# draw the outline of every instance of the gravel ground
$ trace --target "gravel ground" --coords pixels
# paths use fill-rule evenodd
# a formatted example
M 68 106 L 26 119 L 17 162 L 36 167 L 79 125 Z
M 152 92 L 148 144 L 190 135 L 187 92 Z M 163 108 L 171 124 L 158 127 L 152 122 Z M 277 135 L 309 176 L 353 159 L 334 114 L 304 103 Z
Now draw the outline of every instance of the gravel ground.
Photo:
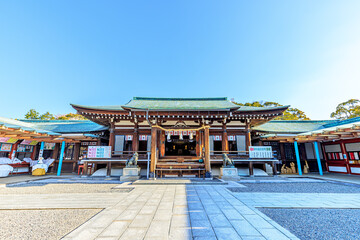
M 0 210 L 0 240 L 17 239 L 47 239 L 45 240 L 59 239 L 89 219 L 102 210 L 99 209 L 58 209 L 54 210 Z
M 119 184 L 52 184 L 42 185 L 38 186 L 30 184 L 25 184 L 23 185 L 18 185 L 15 187 L 0 187 L 0 195 L 3 194 L 45 194 L 68 193 L 105 193 L 116 192 L 118 191 L 111 189 Z
M 350 240 L 354 239 L 355 240 L 359 239 L 360 233 L 360 209 L 278 209 L 260 208 L 258 209 L 281 225 L 289 230 L 299 238 L 306 240 L 314 239 L 319 240 L 345 239 Z
M 322 183 L 283 183 L 279 182 L 275 183 L 240 183 L 246 187 L 236 188 L 238 187 L 228 188 L 230 191 L 237 192 L 266 192 L 289 193 L 360 193 L 360 185 L 353 184 L 333 183 L 326 182 Z

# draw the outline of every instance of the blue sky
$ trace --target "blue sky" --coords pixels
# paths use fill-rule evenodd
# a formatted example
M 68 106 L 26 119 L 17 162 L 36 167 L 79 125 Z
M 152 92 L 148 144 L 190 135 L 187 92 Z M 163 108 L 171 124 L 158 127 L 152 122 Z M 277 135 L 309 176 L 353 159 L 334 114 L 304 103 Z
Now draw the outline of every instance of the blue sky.
M 211 97 L 224 96 L 242 103 L 258 100 L 275 101 L 303 109 L 311 119 L 327 119 L 338 103 L 353 98 L 360 98 L 360 0 L 275 1 L 246 1 L 242 0 L 226 1 L 197 0 L 181 1 L 118 1 L 72 1 L 68 0 L 56 1 L 0 1 L 0 72 L 1 94 L 0 115 L 5 117 L 20 118 L 32 107 L 41 112 L 49 111 L 57 115 L 73 111 L 69 103 L 88 105 L 114 105 L 125 104 L 134 96 L 165 97 Z

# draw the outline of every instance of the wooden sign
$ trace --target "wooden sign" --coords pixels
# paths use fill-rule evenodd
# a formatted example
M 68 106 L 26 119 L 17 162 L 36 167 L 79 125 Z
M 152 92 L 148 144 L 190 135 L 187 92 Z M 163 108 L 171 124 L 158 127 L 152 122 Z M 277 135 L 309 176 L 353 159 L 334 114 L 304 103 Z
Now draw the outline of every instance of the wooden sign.
M 263 158 L 261 159 L 267 158 L 271 158 L 272 160 L 273 156 L 272 147 L 270 146 L 249 146 L 249 157 L 252 158 Z
M 89 146 L 88 149 L 88 158 L 111 158 L 111 146 Z

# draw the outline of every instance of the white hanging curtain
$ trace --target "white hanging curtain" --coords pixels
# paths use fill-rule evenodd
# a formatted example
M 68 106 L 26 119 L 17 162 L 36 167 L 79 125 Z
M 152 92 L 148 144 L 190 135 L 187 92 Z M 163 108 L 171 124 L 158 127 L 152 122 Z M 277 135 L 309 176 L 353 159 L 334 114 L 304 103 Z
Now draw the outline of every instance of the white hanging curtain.
M 115 138 L 115 145 L 114 149 L 117 155 L 118 154 L 122 154 L 122 152 L 124 149 L 125 135 L 116 135 Z
M 237 151 L 246 151 L 246 142 L 245 135 L 236 135 L 236 141 L 237 147 Z M 240 152 L 239 154 L 238 152 L 238 155 L 242 155 L 246 154 L 244 152 Z

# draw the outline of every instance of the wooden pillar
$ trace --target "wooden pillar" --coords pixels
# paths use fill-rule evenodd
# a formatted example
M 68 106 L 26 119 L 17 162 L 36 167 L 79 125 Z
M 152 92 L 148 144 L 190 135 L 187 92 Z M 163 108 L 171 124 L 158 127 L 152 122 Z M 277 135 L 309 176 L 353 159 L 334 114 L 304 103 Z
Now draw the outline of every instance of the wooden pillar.
M 81 143 L 75 143 L 74 147 L 73 164 L 73 168 L 72 172 L 76 172 L 76 169 L 77 163 L 79 159 L 80 149 Z
M 250 177 L 254 176 L 253 167 L 253 162 L 251 161 L 249 161 L 249 173 Z
M 277 175 L 277 173 L 276 164 L 273 162 L 271 162 L 271 164 L 273 172 L 273 176 Z
M 60 148 L 60 144 L 59 143 L 55 143 L 55 146 L 52 153 L 52 159 L 55 159 L 55 161 L 58 157 L 59 150 Z
M 284 143 L 279 143 L 280 148 L 280 152 L 281 158 L 280 158 L 283 162 L 282 161 L 283 165 L 285 160 L 286 160 L 285 150 L 284 145 Z
M 229 149 L 228 144 L 228 137 L 227 133 L 226 124 L 224 123 L 222 127 L 222 152 L 224 153 L 228 153 Z
M 210 155 L 210 141 L 209 128 L 207 125 L 204 131 L 204 137 L 205 155 L 205 161 L 204 159 L 205 165 L 205 169 L 207 173 L 211 173 Z
M 110 127 L 109 132 L 110 132 L 109 141 L 109 146 L 111 146 L 111 151 L 114 151 L 115 141 L 115 123 L 113 121 L 110 123 Z
M 112 165 L 110 161 L 108 161 L 107 164 L 106 170 L 107 174 L 106 172 L 106 177 L 110 177 L 111 175 L 111 171 Z
M 246 125 L 246 132 L 245 136 L 246 140 L 246 150 L 244 151 L 249 151 L 249 146 L 251 146 L 251 134 L 250 125 L 248 122 Z
M 137 152 L 139 147 L 139 139 L 138 128 L 138 124 L 136 123 L 134 127 L 133 138 L 132 146 L 132 150 L 135 152 Z
M 165 142 L 166 140 L 165 131 L 161 131 L 160 134 L 160 156 L 163 157 L 165 156 Z
M 200 131 L 197 131 L 196 134 L 196 156 L 201 156 L 200 151 L 201 153 L 200 148 Z
M 156 153 L 157 133 L 157 128 L 151 128 L 151 158 L 150 171 L 153 175 L 154 178 L 155 176 L 156 160 Z
M 11 152 L 10 150 L 9 157 L 10 159 L 14 159 L 16 155 L 17 148 L 19 144 L 19 141 L 16 142 L 16 143 L 12 145 Z
M 31 153 L 31 157 L 29 157 L 33 160 L 35 160 L 35 156 L 37 151 L 37 143 L 33 148 L 33 152 Z
M 344 161 L 346 164 L 347 173 L 350 174 L 351 172 L 349 164 L 349 162 L 348 158 L 347 153 L 344 142 L 340 142 L 341 149 Z
M 323 143 L 319 144 L 321 145 L 323 156 L 324 162 L 325 160 L 326 171 L 329 171 L 328 161 L 328 157 L 326 151 L 325 152 L 325 147 Z

